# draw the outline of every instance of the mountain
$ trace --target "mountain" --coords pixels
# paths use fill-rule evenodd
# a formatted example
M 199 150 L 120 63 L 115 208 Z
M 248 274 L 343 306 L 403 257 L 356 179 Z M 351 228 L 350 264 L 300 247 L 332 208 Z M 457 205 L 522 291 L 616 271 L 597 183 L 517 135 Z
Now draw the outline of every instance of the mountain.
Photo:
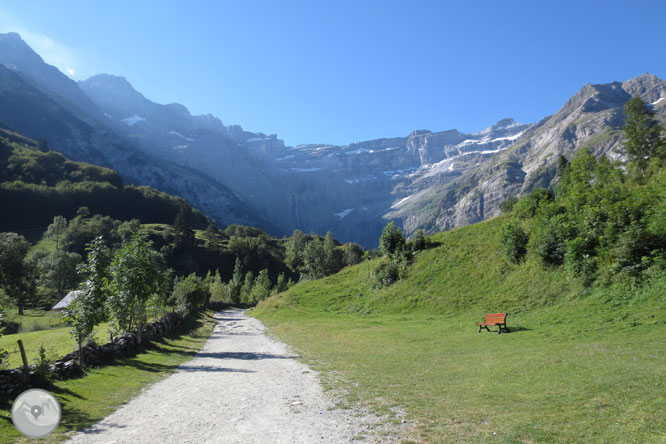
M 433 133 L 429 131 L 415 131 L 407 137 L 373 140 L 344 146 L 314 145 L 288 147 L 273 135 L 247 132 L 238 126 L 226 126 L 214 116 L 193 116 L 180 104 L 161 105 L 144 98 L 125 78 L 103 74 L 78 83 L 80 87 L 113 123 L 113 127 L 148 152 L 209 174 L 227 186 L 287 234 L 296 228 L 321 233 L 332 230 L 339 239 L 375 246 L 384 223 L 383 216 L 408 196 L 408 191 L 425 189 L 435 183 L 445 183 L 479 161 L 507 147 L 529 127 L 506 118 L 481 133 L 465 134 L 455 130 Z
M 610 159 L 623 161 L 626 157 L 622 128 L 624 121 L 623 105 L 636 94 L 652 107 L 658 119 L 666 121 L 666 82 L 649 73 L 627 81 L 598 85 L 586 85 L 579 91 L 555 114 L 546 118 L 530 128 L 507 149 L 488 159 L 450 183 L 430 188 L 425 195 L 416 196 L 405 205 L 386 216 L 402 221 L 408 233 L 425 226 L 432 232 L 468 225 L 500 214 L 500 204 L 511 196 L 519 196 L 537 187 L 550 187 L 556 182 L 556 165 L 560 154 L 569 157 L 580 148 L 587 147 L 596 155 L 607 155 Z
M 200 171 L 179 165 L 139 149 L 132 140 L 114 129 L 113 121 L 103 114 L 77 84 L 52 66 L 48 65 L 15 33 L 0 34 L 0 123 L 33 139 L 46 139 L 50 148 L 63 153 L 69 158 L 112 168 L 118 171 L 126 182 L 138 185 L 147 185 L 168 193 L 188 199 L 192 205 L 202 210 L 221 225 L 233 223 L 250 224 L 275 232 L 276 228 L 259 216 L 234 193 L 218 181 Z
M 296 228 L 323 233 L 331 229 L 339 239 L 374 247 L 382 228 L 389 220 L 397 221 L 410 235 L 420 228 L 435 232 L 484 220 L 500 213 L 500 204 L 511 196 L 518 196 L 538 186 L 550 187 L 555 179 L 555 165 L 559 155 L 570 155 L 582 146 L 590 146 L 596 155 L 605 154 L 615 159 L 623 159 L 622 139 L 623 105 L 635 93 L 662 112 L 666 105 L 663 81 L 649 74 L 623 83 L 617 82 L 606 85 L 586 85 L 555 114 L 536 124 L 522 124 L 506 118 L 480 132 L 467 134 L 454 130 L 436 132 L 417 130 L 406 136 L 365 141 L 343 146 L 319 144 L 288 147 L 273 135 L 247 132 L 238 126 L 228 127 L 213 116 L 192 116 L 182 104 L 159 105 L 146 99 L 122 77 L 99 75 L 80 83 L 93 102 L 114 120 L 116 129 L 135 139 L 146 151 L 209 174 L 227 186 L 286 234 Z

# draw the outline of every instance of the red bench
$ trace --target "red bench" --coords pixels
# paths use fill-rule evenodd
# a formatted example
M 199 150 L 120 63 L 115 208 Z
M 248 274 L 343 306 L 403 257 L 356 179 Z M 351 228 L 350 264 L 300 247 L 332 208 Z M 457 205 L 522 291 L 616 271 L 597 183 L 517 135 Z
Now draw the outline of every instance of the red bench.
M 488 326 L 498 326 L 498 334 L 501 334 L 503 327 L 505 331 L 510 332 L 506 325 L 506 321 L 507 313 L 487 313 L 484 320 L 485 321 L 476 323 L 479 327 L 478 333 L 482 331 L 480 330 L 483 328 L 490 332 Z

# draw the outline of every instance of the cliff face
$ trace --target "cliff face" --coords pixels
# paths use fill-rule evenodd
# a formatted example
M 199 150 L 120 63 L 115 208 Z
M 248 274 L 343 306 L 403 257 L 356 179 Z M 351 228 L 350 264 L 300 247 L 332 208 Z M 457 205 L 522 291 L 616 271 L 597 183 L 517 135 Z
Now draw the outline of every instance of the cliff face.
M 614 160 L 625 160 L 624 140 L 622 129 L 624 121 L 623 106 L 630 97 L 638 95 L 653 108 L 658 118 L 663 120 L 666 116 L 666 83 L 649 73 L 628 81 L 601 85 L 586 85 L 555 114 L 546 118 L 526 131 L 512 146 L 464 174 L 460 179 L 446 187 L 433 187 L 429 197 L 436 196 L 438 211 L 428 218 L 419 222 L 437 230 L 446 229 L 471 224 L 498 215 L 500 211 L 499 205 L 510 196 L 519 196 L 537 187 L 547 187 L 553 185 L 557 160 L 561 154 L 570 157 L 580 148 L 587 147 L 596 155 L 605 155 Z M 410 226 L 409 220 L 413 215 L 422 213 L 423 200 L 415 200 L 411 205 L 388 215 L 406 221 L 406 225 Z M 447 200 L 443 195 L 452 197 Z

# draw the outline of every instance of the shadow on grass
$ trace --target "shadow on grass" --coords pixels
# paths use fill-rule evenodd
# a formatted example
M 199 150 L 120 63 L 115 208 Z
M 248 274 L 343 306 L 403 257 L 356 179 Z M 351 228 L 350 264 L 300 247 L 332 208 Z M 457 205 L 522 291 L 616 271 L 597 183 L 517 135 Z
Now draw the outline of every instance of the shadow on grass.
M 510 326 L 509 329 L 510 331 L 507 333 L 513 333 L 525 331 L 532 331 L 529 328 L 521 326 Z M 504 334 L 504 331 L 503 332 Z
M 61 427 L 68 431 L 77 431 L 94 424 L 95 420 L 87 413 L 81 410 L 73 408 L 68 403 L 61 400 L 62 414 L 62 418 L 60 424 Z

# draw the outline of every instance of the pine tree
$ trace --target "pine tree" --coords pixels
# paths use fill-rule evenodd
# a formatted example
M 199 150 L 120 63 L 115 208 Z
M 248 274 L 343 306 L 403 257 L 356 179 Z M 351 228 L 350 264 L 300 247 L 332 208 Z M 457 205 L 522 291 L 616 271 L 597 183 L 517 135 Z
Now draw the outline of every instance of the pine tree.
M 623 128 L 626 138 L 626 146 L 628 154 L 635 160 L 644 175 L 649 159 L 655 155 L 660 145 L 660 128 L 654 118 L 654 113 L 648 109 L 645 103 L 640 97 L 634 96 L 624 105 L 624 110 L 626 117 L 626 121 Z
M 189 249 L 195 245 L 195 239 L 194 232 L 192 228 L 192 220 L 193 218 L 191 206 L 185 201 L 181 201 L 178 214 L 177 215 L 174 223 L 174 227 L 176 234 L 176 246 Z

